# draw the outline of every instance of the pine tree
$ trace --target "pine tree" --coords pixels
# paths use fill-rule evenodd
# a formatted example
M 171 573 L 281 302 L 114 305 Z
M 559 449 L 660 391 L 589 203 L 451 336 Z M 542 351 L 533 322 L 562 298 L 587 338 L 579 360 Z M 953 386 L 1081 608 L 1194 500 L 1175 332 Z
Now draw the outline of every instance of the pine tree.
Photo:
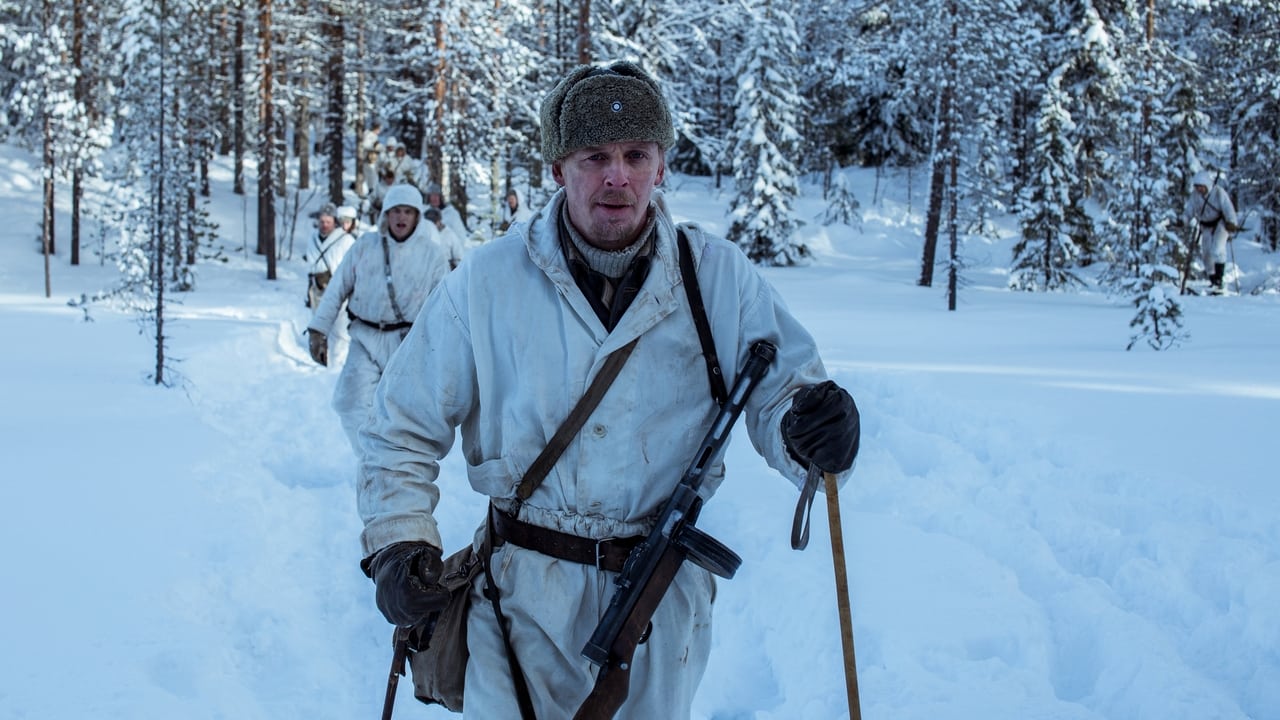
M 773 265 L 794 265 L 809 257 L 809 249 L 794 238 L 798 224 L 792 206 L 798 194 L 797 171 L 791 160 L 800 141 L 794 122 L 805 104 L 796 91 L 796 65 L 792 51 L 798 44 L 795 27 L 788 11 L 769 0 L 744 0 L 743 9 L 755 20 L 753 36 L 738 60 L 735 70 L 738 80 L 732 157 L 737 194 L 731 211 L 732 221 L 726 237 L 739 245 L 754 262 Z
M 1178 63 L 1166 46 L 1154 38 L 1152 17 L 1148 23 L 1143 52 L 1134 55 L 1142 58 L 1142 65 L 1133 71 L 1133 87 L 1129 96 L 1132 109 L 1130 116 L 1136 119 L 1129 137 L 1133 149 L 1128 166 L 1122 171 L 1121 180 L 1126 181 L 1131 191 L 1117 198 L 1113 213 L 1120 227 L 1127 229 L 1128 241 L 1120 266 L 1132 269 L 1119 284 L 1137 311 L 1129 326 L 1135 329 L 1127 349 L 1142 341 L 1155 350 L 1164 350 L 1176 346 L 1186 339 L 1178 296 L 1178 272 L 1175 265 L 1177 239 L 1171 228 L 1177 218 L 1176 205 L 1170 202 L 1171 192 L 1182 176 L 1182 169 L 1169 161 L 1181 138 L 1173 129 L 1171 107 L 1165 88 L 1177 87 L 1169 68 Z
M 1076 126 L 1066 108 L 1068 97 L 1061 86 L 1062 74 L 1057 73 L 1049 77 L 1041 102 L 1032 157 L 1037 164 L 1033 169 L 1022 202 L 1022 235 L 1013 248 L 1010 288 L 1026 290 L 1055 290 L 1081 283 L 1071 269 L 1080 253 L 1071 236 L 1071 190 L 1077 184 L 1075 160 L 1069 137 Z

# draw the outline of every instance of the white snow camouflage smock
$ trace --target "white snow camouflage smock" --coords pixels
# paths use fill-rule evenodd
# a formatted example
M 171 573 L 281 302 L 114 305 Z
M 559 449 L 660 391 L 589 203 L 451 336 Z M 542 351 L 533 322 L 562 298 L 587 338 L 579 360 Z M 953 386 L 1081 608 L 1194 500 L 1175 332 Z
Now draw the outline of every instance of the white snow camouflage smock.
M 1194 182 L 1210 189 L 1204 196 L 1193 190 L 1186 203 L 1185 216 L 1191 221 L 1199 224 L 1201 259 L 1207 269 L 1211 269 L 1214 264 L 1227 262 L 1227 245 L 1230 235 L 1228 224 L 1234 227 L 1239 223 L 1236 210 L 1226 189 L 1209 173 L 1201 172 L 1196 175 Z
M 717 411 L 679 269 L 675 225 L 657 193 L 657 238 L 648 277 L 615 329 L 608 333 L 569 273 L 557 233 L 564 197 L 563 189 L 526 225 L 476 250 L 445 279 L 385 371 L 368 424 L 361 431 L 362 456 L 357 500 L 365 528 L 361 537 L 365 556 L 395 542 L 417 540 L 442 546 L 433 511 L 437 507 L 439 462 L 450 450 L 459 425 L 470 486 L 510 511 L 519 481 L 612 351 L 641 336 L 627 364 L 543 483 L 519 510 L 521 520 L 589 538 L 643 535 L 691 461 Z M 796 389 L 827 378 L 813 339 L 786 309 L 778 295 L 736 246 L 695 231 L 688 233 L 718 355 L 730 388 L 754 340 L 775 343 L 778 355 L 744 410 L 745 429 L 768 463 L 799 485 L 805 472 L 785 451 L 779 425 Z M 557 559 L 507 543 L 494 552 L 493 567 L 512 641 L 541 720 L 571 717 L 594 683 L 595 667 L 579 654 L 614 594 L 613 573 Z M 686 562 L 654 615 L 652 636 L 636 650 L 630 693 L 617 718 L 687 718 L 710 651 L 713 580 L 707 571 Z M 473 587 L 468 629 L 470 654 L 464 704 L 468 718 L 519 718 L 503 643 L 480 581 Z M 702 495 L 709 497 L 724 478 L 722 463 L 710 471 Z
M 448 255 L 438 241 L 436 228 L 424 219 L 420 220 L 414 232 L 403 242 L 395 241 L 386 230 L 386 212 L 384 208 L 379 221 L 379 230 L 366 233 L 357 240 L 338 267 L 308 326 L 328 335 L 341 312 L 343 300 L 355 316 L 373 323 L 396 324 L 398 320 L 391 303 L 383 247 L 385 235 L 396 301 L 406 321 L 412 321 L 418 314 L 432 290 L 449 271 Z M 352 444 L 356 448 L 357 430 L 367 417 L 374 390 L 388 361 L 408 330 L 382 330 L 353 320 L 349 327 L 350 343 L 347 356 L 334 390 L 333 405 Z

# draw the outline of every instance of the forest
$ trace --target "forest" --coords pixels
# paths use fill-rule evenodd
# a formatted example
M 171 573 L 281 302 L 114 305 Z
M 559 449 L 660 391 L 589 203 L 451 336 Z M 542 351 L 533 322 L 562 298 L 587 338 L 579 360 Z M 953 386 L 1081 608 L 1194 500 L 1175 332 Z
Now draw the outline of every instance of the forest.
M 478 235 L 491 235 L 505 189 L 518 184 L 534 202 L 549 195 L 538 153 L 538 104 L 556 80 L 577 63 L 635 60 L 660 79 L 671 106 L 679 139 L 667 162 L 677 172 L 723 179 L 736 192 L 730 238 L 760 264 L 806 263 L 810 251 L 796 239 L 798 178 L 818 178 L 834 220 L 856 217 L 858 203 L 834 171 L 844 167 L 917 168 L 929 178 L 918 284 L 946 281 L 951 310 L 963 275 L 965 239 L 996 233 L 996 218 L 1014 218 L 1019 236 L 1009 263 L 1011 289 L 1065 291 L 1081 284 L 1081 270 L 1133 303 L 1135 338 L 1159 350 L 1178 343 L 1181 293 L 1198 268 L 1182 211 L 1193 173 L 1208 169 L 1230 191 L 1246 228 L 1274 253 L 1280 238 L 1280 0 L 841 0 L 425 0 L 0 0 L 0 138 L 42 157 L 43 219 L 40 231 L 47 266 L 57 238 L 67 238 L 72 265 L 88 254 L 120 268 L 120 283 L 102 296 L 128 297 L 160 324 L 166 292 L 189 290 L 218 230 L 205 211 L 210 160 L 219 155 L 234 159 L 236 192 L 257 194 L 255 241 L 271 280 L 306 198 L 316 193 L 340 205 L 366 182 L 358 141 L 375 122 L 406 147 Z M 54 203 L 71 207 L 68 232 L 54 233 Z

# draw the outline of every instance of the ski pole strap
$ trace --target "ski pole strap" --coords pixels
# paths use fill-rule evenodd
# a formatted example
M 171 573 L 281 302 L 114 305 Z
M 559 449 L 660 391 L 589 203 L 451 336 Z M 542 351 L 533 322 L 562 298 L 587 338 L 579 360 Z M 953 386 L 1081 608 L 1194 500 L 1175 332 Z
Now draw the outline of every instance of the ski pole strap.
M 811 519 L 811 511 L 819 483 L 822 479 L 823 472 L 815 465 L 811 464 L 795 511 L 791 536 L 791 547 L 796 550 L 806 549 L 810 533 Z

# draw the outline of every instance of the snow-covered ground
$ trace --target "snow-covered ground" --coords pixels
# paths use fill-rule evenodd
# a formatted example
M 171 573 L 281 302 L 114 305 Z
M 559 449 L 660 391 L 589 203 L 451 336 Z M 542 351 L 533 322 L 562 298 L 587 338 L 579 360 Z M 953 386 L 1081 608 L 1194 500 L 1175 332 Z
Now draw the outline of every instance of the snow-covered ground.
M 1132 307 L 1098 293 L 1028 294 L 1004 290 L 1009 242 L 970 242 L 958 312 L 947 312 L 942 279 L 933 290 L 916 287 L 924 194 L 891 175 L 874 202 L 872 172 L 850 171 L 849 182 L 863 204 L 861 228 L 808 224 L 802 234 L 818 254 L 811 267 L 763 271 L 818 338 L 831 373 L 857 398 L 864 418 L 862 451 L 854 478 L 841 495 L 863 713 L 867 719 L 1280 719 L 1280 503 L 1275 442 L 1280 416 L 1280 295 L 1184 299 L 1190 341 L 1172 352 L 1126 351 Z M 97 306 L 86 316 L 65 302 L 111 282 L 87 240 L 83 266 L 68 266 L 65 212 L 59 215 L 52 299 L 46 299 L 38 243 L 39 177 L 29 154 L 0 147 L 0 338 L 0 412 L 3 581 L 0 596 L 0 717 L 38 720 L 372 718 L 380 711 L 390 658 L 389 629 L 373 607 L 371 583 L 359 572 L 353 457 L 328 400 L 338 371 L 312 365 L 303 346 L 305 269 L 297 253 L 267 282 L 264 260 L 242 249 L 254 202 L 231 194 L 225 166 L 216 167 L 214 209 L 226 261 L 201 264 L 196 292 L 170 296 L 168 353 L 180 381 L 171 389 L 153 387 L 154 343 L 128 314 Z M 847 716 L 826 512 L 816 506 L 810 549 L 795 553 L 787 542 L 796 492 L 753 455 L 743 435 L 728 450 L 729 478 L 699 523 L 745 558 L 737 579 L 719 583 L 713 656 L 693 713 L 703 720 L 826 719 Z M 441 515 L 447 543 L 459 547 L 479 520 L 484 501 L 467 489 L 457 457 L 446 461 Z M 723 232 L 731 191 L 717 192 L 703 179 L 672 176 L 668 195 L 676 214 Z M 1262 282 L 1278 261 L 1241 238 L 1235 246 L 1246 290 Z M 414 701 L 403 683 L 396 718 L 451 717 Z M 818 189 L 806 184 L 799 215 L 814 221 L 822 210 Z

